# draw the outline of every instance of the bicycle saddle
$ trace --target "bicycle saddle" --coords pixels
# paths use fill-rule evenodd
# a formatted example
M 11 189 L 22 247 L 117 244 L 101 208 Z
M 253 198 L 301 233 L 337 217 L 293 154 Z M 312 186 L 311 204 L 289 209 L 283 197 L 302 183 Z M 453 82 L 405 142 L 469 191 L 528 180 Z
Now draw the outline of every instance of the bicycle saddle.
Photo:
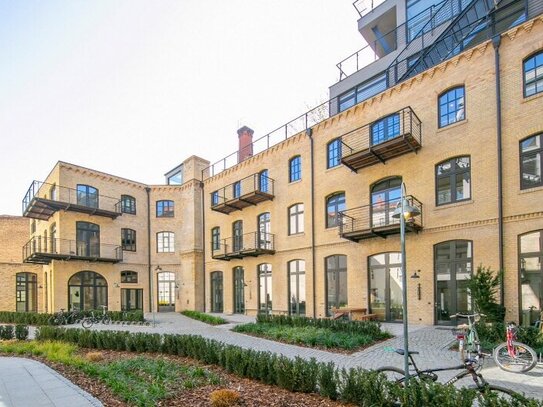
M 401 355 L 404 355 L 405 353 L 403 349 L 396 349 L 395 352 Z M 408 351 L 408 354 L 419 354 L 419 352 L 417 351 Z

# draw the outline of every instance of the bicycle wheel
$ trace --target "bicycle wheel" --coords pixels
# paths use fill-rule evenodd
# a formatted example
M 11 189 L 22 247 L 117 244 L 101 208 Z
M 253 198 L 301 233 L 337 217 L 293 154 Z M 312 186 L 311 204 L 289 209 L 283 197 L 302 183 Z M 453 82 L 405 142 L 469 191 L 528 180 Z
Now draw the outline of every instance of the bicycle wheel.
M 110 316 L 109 315 L 105 315 L 101 320 L 102 323 L 106 325 L 110 324 L 112 321 Z
M 476 400 L 476 405 L 482 406 L 486 406 L 490 405 L 495 406 L 525 406 L 528 400 L 527 398 L 520 394 L 504 387 L 493 385 L 487 385 L 478 389 L 480 393 Z
M 523 373 L 532 369 L 537 363 L 537 357 L 534 350 L 524 344 L 517 342 L 512 342 L 512 356 L 508 350 L 507 343 L 500 344 L 494 351 L 494 360 L 501 369 L 509 372 L 518 373 Z
M 86 318 L 84 318 L 81 322 L 83 328 L 87 329 L 91 327 L 94 323 L 93 319 L 88 317 Z
M 405 379 L 405 373 L 402 369 L 390 366 L 387 366 L 376 369 L 377 372 L 383 373 L 386 377 L 388 381 L 399 383 L 403 383 Z
M 56 316 L 51 316 L 48 320 L 48 325 L 58 325 L 58 322 Z

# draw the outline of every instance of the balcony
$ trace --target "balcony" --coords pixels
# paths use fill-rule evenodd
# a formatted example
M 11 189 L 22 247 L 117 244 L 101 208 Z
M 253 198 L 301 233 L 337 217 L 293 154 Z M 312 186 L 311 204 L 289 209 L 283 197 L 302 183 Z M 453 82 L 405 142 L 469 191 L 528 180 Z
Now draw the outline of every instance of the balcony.
M 245 257 L 256 257 L 262 255 L 275 254 L 274 243 L 274 235 L 270 233 L 258 232 L 252 232 L 236 237 L 231 237 L 220 241 L 219 245 L 215 246 L 215 248 L 212 242 L 212 259 L 229 261 L 233 259 L 241 259 Z
M 355 172 L 363 168 L 380 163 L 384 163 L 388 160 L 412 152 L 416 153 L 422 146 L 421 121 L 409 106 L 390 115 L 351 131 L 341 136 L 342 143 L 341 156 L 341 162 Z
M 274 199 L 274 180 L 260 173 L 256 173 L 211 193 L 211 209 L 226 214 L 239 210 L 252 205 L 256 205 L 261 202 Z
M 387 236 L 400 233 L 400 219 L 392 216 L 400 200 L 396 199 L 389 201 L 363 206 L 343 211 L 339 215 L 340 219 L 339 234 L 343 238 L 357 242 L 361 240 L 377 237 L 387 238 Z M 407 196 L 406 198 L 409 204 L 420 209 L 420 214 L 405 223 L 406 232 L 417 232 L 423 229 L 422 216 L 422 203 L 412 196 Z
M 53 260 L 78 260 L 111 263 L 117 263 L 123 260 L 123 252 L 121 246 L 109 244 L 105 244 L 82 241 L 69 240 L 56 238 L 53 239 L 40 236 L 36 236 L 29 240 L 23 247 L 23 263 L 48 264 Z
M 48 220 L 56 211 L 63 210 L 107 217 L 113 219 L 121 215 L 121 204 L 119 199 L 81 191 L 71 188 L 46 183 L 38 181 L 33 181 L 28 190 L 22 202 L 22 208 L 23 216 L 41 220 Z

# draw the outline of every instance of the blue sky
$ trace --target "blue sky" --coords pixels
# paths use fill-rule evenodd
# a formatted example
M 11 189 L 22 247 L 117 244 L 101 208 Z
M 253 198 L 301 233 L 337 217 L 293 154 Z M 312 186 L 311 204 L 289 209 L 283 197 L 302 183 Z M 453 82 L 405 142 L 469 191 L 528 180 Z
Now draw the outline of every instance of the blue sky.
M 0 166 L 4 190 L 0 197 L 0 214 L 19 215 L 23 196 L 32 180 L 42 180 L 59 159 L 147 183 L 162 183 L 164 173 L 194 153 L 215 162 L 237 148 L 236 129 L 246 124 L 255 130 L 255 137 L 262 136 L 327 98 L 327 89 L 338 77 L 336 63 L 364 45 L 355 25 L 358 17 L 351 0 L 277 0 L 271 1 L 249 0 L 210 1 L 194 0 L 89 0 L 41 1 L 0 0 L 0 132 L 2 151 Z

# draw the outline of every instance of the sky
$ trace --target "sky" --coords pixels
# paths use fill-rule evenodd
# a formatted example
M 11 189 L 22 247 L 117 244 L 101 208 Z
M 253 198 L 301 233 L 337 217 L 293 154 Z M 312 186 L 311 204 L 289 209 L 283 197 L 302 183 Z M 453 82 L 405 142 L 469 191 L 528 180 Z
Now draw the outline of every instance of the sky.
M 58 160 L 65 161 L 149 184 L 164 184 L 164 174 L 193 154 L 214 162 L 237 150 L 237 129 L 245 124 L 255 130 L 255 140 L 328 99 L 328 87 L 339 79 L 336 63 L 365 45 L 357 29 L 358 15 L 350 0 L 62 0 L 0 0 L 0 172 L 2 179 L 0 214 L 21 215 L 21 202 L 31 182 L 44 179 Z

